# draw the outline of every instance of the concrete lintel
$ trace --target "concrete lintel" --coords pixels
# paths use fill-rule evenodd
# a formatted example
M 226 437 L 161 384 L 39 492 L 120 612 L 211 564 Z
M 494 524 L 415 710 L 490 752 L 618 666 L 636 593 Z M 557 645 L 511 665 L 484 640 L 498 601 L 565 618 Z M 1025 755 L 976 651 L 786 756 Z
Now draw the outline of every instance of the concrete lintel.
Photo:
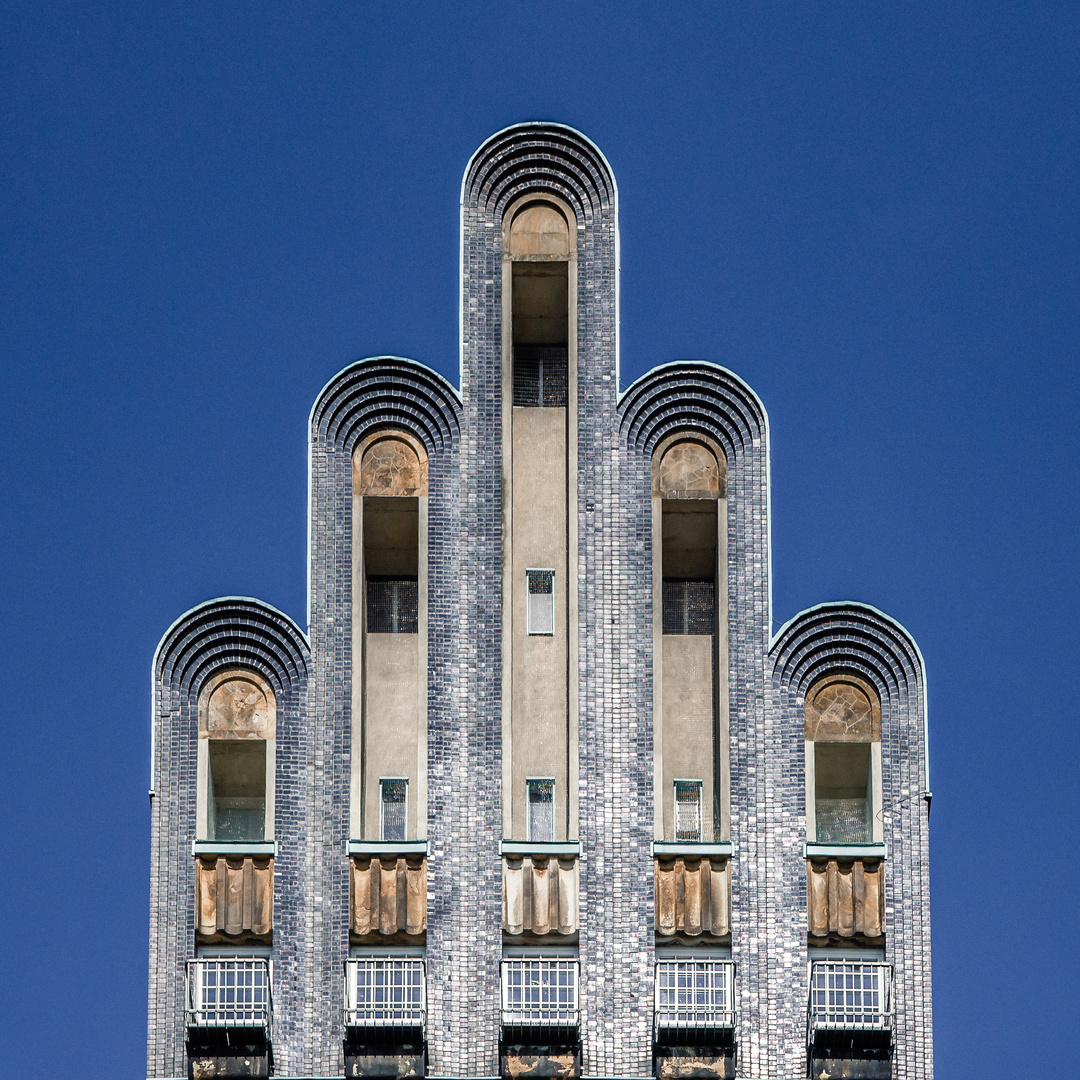
M 424 840 L 408 842 L 398 841 L 383 842 L 377 841 L 366 841 L 351 839 L 347 842 L 347 854 L 352 855 L 371 855 L 375 856 L 390 855 L 397 855 L 401 856 L 421 854 L 425 856 L 429 854 L 428 842 Z
M 671 857 L 684 856 L 726 856 L 730 857 L 733 853 L 733 845 L 731 841 L 704 842 L 697 843 L 691 842 L 675 842 L 653 841 L 652 846 L 652 855 L 657 856 L 666 856 Z
M 883 859 L 887 857 L 887 845 L 883 843 L 859 844 L 833 844 L 806 842 L 804 846 L 804 857 L 809 858 L 870 859 Z
M 558 856 L 581 855 L 581 841 L 549 842 L 536 842 L 501 840 L 499 847 L 499 855 L 541 855 Z
M 210 856 L 214 855 L 225 856 L 277 856 L 277 844 L 275 840 L 259 842 L 230 842 L 203 840 L 194 840 L 192 844 L 192 856 Z

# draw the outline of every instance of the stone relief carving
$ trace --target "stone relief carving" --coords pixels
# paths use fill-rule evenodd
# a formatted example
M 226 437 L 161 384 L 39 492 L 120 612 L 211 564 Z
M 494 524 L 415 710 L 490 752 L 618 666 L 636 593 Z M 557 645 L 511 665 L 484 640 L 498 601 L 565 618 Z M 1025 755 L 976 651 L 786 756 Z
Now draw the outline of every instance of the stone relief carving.
M 236 676 L 227 679 L 214 688 L 209 699 L 206 717 L 206 734 L 212 738 L 273 738 L 272 715 L 266 693 L 248 677 Z
M 806 731 L 805 738 L 809 741 L 838 742 L 865 742 L 880 741 L 880 707 L 872 690 L 856 685 L 854 680 L 846 678 L 818 685 L 807 694 L 804 710 Z
M 670 446 L 663 455 L 658 470 L 658 494 L 664 498 L 718 499 L 724 494 L 721 472 L 717 459 L 709 449 L 697 442 L 683 441 Z
M 421 459 L 414 448 L 406 441 L 398 437 L 380 438 L 365 448 L 361 458 L 357 490 L 357 494 L 371 496 L 423 496 L 427 495 L 428 464 L 426 458 Z

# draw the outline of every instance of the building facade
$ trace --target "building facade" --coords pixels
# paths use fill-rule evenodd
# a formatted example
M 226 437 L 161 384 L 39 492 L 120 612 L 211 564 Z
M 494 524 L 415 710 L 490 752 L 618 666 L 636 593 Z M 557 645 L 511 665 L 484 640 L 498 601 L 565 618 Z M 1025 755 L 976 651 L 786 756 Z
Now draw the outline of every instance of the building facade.
M 618 390 L 618 189 L 604 157 L 587 138 L 558 124 L 521 124 L 491 137 L 470 160 L 461 189 L 461 387 L 410 360 L 381 356 L 349 365 L 322 390 L 310 413 L 309 628 L 257 600 L 227 596 L 184 613 L 163 637 L 154 659 L 148 1077 L 549 1076 L 932 1077 L 925 676 L 917 645 L 896 621 L 860 603 L 821 604 L 770 632 L 769 427 L 762 403 L 735 374 L 705 362 L 669 363 Z

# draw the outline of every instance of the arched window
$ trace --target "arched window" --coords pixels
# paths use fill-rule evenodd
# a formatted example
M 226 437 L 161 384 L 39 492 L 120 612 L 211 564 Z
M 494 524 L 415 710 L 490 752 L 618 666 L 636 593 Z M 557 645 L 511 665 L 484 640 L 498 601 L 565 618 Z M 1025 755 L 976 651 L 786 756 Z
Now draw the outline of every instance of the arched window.
M 877 693 L 869 683 L 855 675 L 838 674 L 825 677 L 814 684 L 806 695 L 804 705 L 806 761 L 807 815 L 807 841 L 824 844 L 847 845 L 878 843 L 882 841 L 881 803 L 881 710 Z
M 527 195 L 508 207 L 503 220 L 502 315 L 503 496 L 506 501 L 503 529 L 503 837 L 516 841 L 559 842 L 576 837 L 577 759 L 576 678 L 569 677 L 577 662 L 576 599 L 577 415 L 576 338 L 576 225 L 571 207 L 552 196 Z
M 378 431 L 362 441 L 353 452 L 353 659 L 354 663 L 351 839 L 392 843 L 406 842 L 426 835 L 425 767 L 426 701 L 426 556 L 428 460 L 423 444 L 405 431 Z
M 276 701 L 272 689 L 262 677 L 248 670 L 234 669 L 214 675 L 203 687 L 199 700 L 197 839 L 230 843 L 259 843 L 273 838 L 274 822 L 273 794 L 276 735 Z
M 720 448 L 697 432 L 671 436 L 658 446 L 653 456 L 654 712 L 657 791 L 663 802 L 657 808 L 657 840 L 688 843 L 728 839 L 727 618 L 726 461 Z

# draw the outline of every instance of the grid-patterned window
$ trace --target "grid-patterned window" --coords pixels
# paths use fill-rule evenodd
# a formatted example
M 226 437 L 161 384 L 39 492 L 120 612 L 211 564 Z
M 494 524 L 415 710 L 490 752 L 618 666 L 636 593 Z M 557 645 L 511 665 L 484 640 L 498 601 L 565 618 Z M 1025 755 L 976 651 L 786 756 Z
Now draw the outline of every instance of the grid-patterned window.
M 531 778 L 526 781 L 527 789 L 528 837 L 530 841 L 549 842 L 554 840 L 554 780 L 550 778 Z
M 415 577 L 368 576 L 367 581 L 367 632 L 372 633 L 418 633 L 418 583 Z
M 367 958 L 346 960 L 346 1027 L 424 1027 L 426 1006 L 424 961 L 419 959 Z
M 578 1022 L 578 960 L 521 958 L 503 960 L 502 965 L 502 1021 L 504 1026 L 576 1026 Z
M 734 1026 L 733 984 L 734 964 L 729 960 L 714 961 L 659 961 L 656 966 L 655 1003 L 654 1017 L 657 1028 L 718 1028 Z
M 674 781 L 675 815 L 675 840 L 685 842 L 700 842 L 702 838 L 702 780 L 679 779 Z
M 408 780 L 403 778 L 381 778 L 380 783 L 380 839 L 385 842 L 390 841 L 402 841 L 406 840 L 407 816 L 407 800 Z
M 528 596 L 527 603 L 527 632 L 531 635 L 554 635 L 554 569 L 530 569 L 526 571 Z
M 269 964 L 266 959 L 194 959 L 187 962 L 188 1027 L 219 1027 L 260 1028 L 269 1026 L 271 1009 Z
M 706 580 L 665 579 L 662 583 L 662 630 L 664 634 L 691 635 L 710 635 L 714 632 L 715 590 L 714 582 Z
M 513 360 L 513 405 L 528 407 L 565 407 L 567 403 L 567 385 L 568 351 L 566 345 L 515 345 Z
M 811 969 L 810 1010 L 814 1027 L 820 1029 L 871 1030 L 887 1028 L 891 1022 L 890 985 L 892 968 L 886 964 L 854 961 L 814 962 Z

